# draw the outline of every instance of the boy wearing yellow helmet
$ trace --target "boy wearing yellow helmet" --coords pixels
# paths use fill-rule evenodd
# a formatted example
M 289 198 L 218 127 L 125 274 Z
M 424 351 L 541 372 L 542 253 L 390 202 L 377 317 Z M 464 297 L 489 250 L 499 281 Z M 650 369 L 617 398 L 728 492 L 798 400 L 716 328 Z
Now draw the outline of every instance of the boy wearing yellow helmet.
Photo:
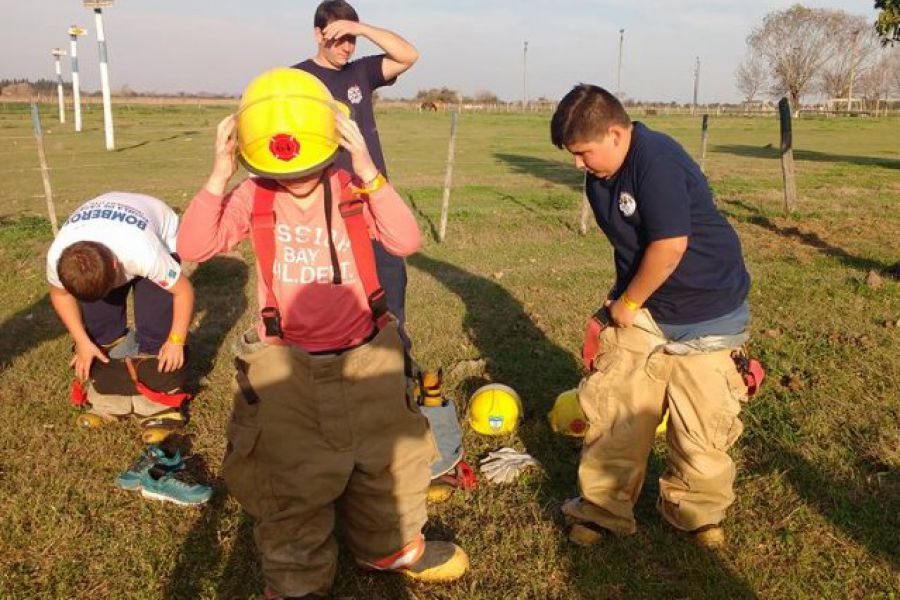
M 275 69 L 255 79 L 245 91 L 237 117 L 227 117 L 218 126 L 213 172 L 186 210 L 178 240 L 183 258 L 202 262 L 251 238 L 257 259 L 260 321 L 237 341 L 236 393 L 222 473 L 230 491 L 256 520 L 255 538 L 262 562 L 267 598 L 315 598 L 327 594 L 334 580 L 338 549 L 333 533 L 336 513 L 342 519 L 349 547 L 363 568 L 399 572 L 425 583 L 458 579 L 469 565 L 465 553 L 453 543 L 425 541 L 421 532 L 426 520 L 426 496 L 435 449 L 428 425 L 414 401 L 408 400 L 404 348 L 376 277 L 370 238 L 378 239 L 390 252 L 403 257 L 419 249 L 420 236 L 416 221 L 400 197 L 375 166 L 357 125 L 343 114 L 323 84 L 311 75 L 295 69 Z M 331 167 L 339 146 L 347 150 L 360 189 L 347 186 L 346 173 Z M 259 177 L 247 179 L 229 192 L 226 186 L 237 168 L 235 150 L 244 166 Z
M 314 35 L 318 50 L 314 57 L 294 65 L 294 68 L 306 71 L 320 79 L 329 89 L 333 97 L 350 108 L 352 118 L 359 126 L 375 165 L 385 177 L 389 176 L 381 146 L 374 114 L 372 96 L 378 88 L 391 85 L 419 59 L 419 53 L 410 43 L 394 32 L 361 22 L 355 9 L 344 0 L 325 0 L 317 6 L 314 16 Z M 405 263 L 403 259 L 388 252 L 376 239 L 373 243 L 380 282 L 385 289 L 388 306 L 399 321 L 404 342 L 409 345 L 402 326 L 405 320 L 405 298 L 407 279 Z M 385 53 L 352 60 L 357 40 L 360 36 L 369 40 Z M 345 170 L 351 170 L 351 158 L 348 152 L 339 152 L 334 165 Z

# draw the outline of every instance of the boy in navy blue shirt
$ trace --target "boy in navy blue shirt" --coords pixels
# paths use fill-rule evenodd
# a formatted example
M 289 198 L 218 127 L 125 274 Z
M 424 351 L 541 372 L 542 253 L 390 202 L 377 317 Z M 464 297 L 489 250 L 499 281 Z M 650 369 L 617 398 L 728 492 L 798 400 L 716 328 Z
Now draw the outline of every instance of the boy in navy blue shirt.
M 631 120 L 618 100 L 601 87 L 580 84 L 562 99 L 551 121 L 551 142 L 573 154 L 576 167 L 587 172 L 586 193 L 597 222 L 614 248 L 616 280 L 605 305 L 586 332 L 584 358 L 590 373 L 579 385 L 579 401 L 590 423 L 578 472 L 580 496 L 567 502 L 562 509 L 572 526 L 568 537 L 583 546 L 598 541 L 603 530 L 628 535 L 636 530 L 633 507 L 642 486 L 655 430 L 668 408 L 668 465 L 660 480 L 659 512 L 677 529 L 692 533 L 703 546 L 720 547 L 726 541 L 721 523 L 733 499 L 735 467 L 727 452 L 743 430 L 738 414 L 748 390 L 731 354 L 746 343 L 749 312 L 746 300 L 750 283 L 736 232 L 717 211 L 706 178 L 681 146 L 668 136 Z
M 344 0 L 324 0 L 317 6 L 314 16 L 314 34 L 317 46 L 317 55 L 293 66 L 319 78 L 328 88 L 334 99 L 349 107 L 351 117 L 358 125 L 376 166 L 385 177 L 389 177 L 374 114 L 373 95 L 378 88 L 393 85 L 398 77 L 412 67 L 419 57 L 417 50 L 406 40 L 394 32 L 361 22 L 355 9 Z M 410 342 L 404 330 L 407 277 L 405 260 L 388 253 L 379 241 L 373 240 L 378 276 L 387 296 L 388 307 L 398 319 L 404 344 L 409 348 Z M 366 38 L 381 49 L 383 53 L 352 60 L 358 36 Z M 340 149 L 334 164 L 339 168 L 353 173 L 349 153 Z

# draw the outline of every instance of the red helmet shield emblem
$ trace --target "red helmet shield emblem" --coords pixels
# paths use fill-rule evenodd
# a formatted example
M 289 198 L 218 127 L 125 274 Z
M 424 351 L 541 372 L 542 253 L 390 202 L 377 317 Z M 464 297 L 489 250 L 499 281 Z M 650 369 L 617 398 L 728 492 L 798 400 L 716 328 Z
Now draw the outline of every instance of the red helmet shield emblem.
M 300 145 L 296 138 L 289 134 L 283 133 L 275 134 L 270 140 L 269 145 L 269 150 L 273 156 L 282 161 L 289 161 L 296 157 L 300 152 Z

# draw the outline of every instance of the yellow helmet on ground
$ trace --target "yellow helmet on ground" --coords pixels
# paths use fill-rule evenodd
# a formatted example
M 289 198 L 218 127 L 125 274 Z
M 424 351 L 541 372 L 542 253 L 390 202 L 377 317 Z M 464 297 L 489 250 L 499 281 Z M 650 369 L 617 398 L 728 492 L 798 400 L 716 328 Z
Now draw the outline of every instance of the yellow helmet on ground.
M 501 435 L 512 433 L 517 427 L 522 411 L 522 406 L 520 397 L 511 387 L 500 384 L 490 384 L 480 387 L 472 396 L 469 403 L 469 422 L 472 428 L 477 432 L 484 435 Z
M 572 389 L 559 394 L 552 409 L 548 414 L 548 419 L 553 430 L 558 433 L 575 437 L 584 437 L 589 424 L 581 408 L 578 398 L 577 389 Z M 662 435 L 666 431 L 668 419 L 668 411 L 666 411 L 656 429 L 656 435 Z
M 346 106 L 335 101 L 326 86 L 316 77 L 304 71 L 291 68 L 276 68 L 265 72 L 253 80 L 244 90 L 237 116 L 237 127 L 239 159 L 248 171 L 265 178 L 280 179 L 295 178 L 322 169 L 332 162 L 339 149 L 339 135 L 336 122 L 336 111 L 349 112 Z
M 579 403 L 576 389 L 571 389 L 558 395 L 552 409 L 547 415 L 552 429 L 556 432 L 576 437 L 583 437 L 588 427 L 588 423 Z

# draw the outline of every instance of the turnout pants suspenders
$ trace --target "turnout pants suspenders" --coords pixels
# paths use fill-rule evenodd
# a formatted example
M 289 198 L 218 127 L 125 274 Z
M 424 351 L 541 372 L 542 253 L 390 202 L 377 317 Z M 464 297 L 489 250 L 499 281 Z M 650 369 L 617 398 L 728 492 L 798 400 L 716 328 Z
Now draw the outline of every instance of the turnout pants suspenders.
M 350 174 L 340 169 L 338 175 L 341 187 L 341 195 L 338 207 L 346 227 L 357 269 L 364 288 L 375 325 L 380 329 L 393 318 L 388 311 L 386 295 L 378 280 L 374 253 L 363 210 L 367 197 L 362 196 L 353 188 Z M 277 183 L 269 180 L 262 180 L 257 183 L 251 216 L 252 241 L 266 289 L 266 305 L 260 310 L 267 336 L 282 337 L 281 313 L 273 289 L 273 270 L 275 254 L 275 237 L 274 232 L 275 220 L 274 205 Z M 331 216 L 333 202 L 329 171 L 324 174 L 326 226 L 328 230 L 329 246 L 333 268 L 333 284 L 341 284 L 340 270 L 332 237 Z

